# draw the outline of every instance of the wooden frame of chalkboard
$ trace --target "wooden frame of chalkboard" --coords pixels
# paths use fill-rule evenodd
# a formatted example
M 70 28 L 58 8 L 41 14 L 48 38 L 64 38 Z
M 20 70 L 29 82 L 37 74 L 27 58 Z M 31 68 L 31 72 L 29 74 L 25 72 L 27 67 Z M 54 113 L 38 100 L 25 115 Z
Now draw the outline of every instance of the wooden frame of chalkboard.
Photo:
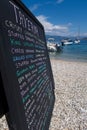
M 25 7 L 21 1 L 13 0 L 3 0 L 0 4 L 0 71 L 3 83 L 3 87 L 4 89 L 9 111 L 7 115 L 7 120 L 9 125 L 9 129 L 12 130 L 48 130 L 49 126 L 55 99 L 54 92 L 54 84 L 52 72 L 48 53 L 46 43 L 44 31 L 44 28 L 31 12 Z

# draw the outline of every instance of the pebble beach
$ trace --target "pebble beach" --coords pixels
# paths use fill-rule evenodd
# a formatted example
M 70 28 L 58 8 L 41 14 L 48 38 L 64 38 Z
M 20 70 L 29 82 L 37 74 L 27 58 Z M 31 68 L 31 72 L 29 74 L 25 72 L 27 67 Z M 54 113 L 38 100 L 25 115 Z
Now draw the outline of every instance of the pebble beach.
M 49 130 L 87 130 L 87 63 L 83 62 L 79 62 L 59 60 L 51 59 L 51 64 L 54 77 L 55 85 L 55 104 L 51 121 Z M 0 119 L 0 130 L 8 130 L 8 128 L 6 122 L 5 117 L 4 117 Z
M 67 61 L 57 60 L 51 59 L 51 63 L 54 77 L 55 85 L 55 97 L 56 97 L 54 109 L 52 118 L 50 126 L 50 130 L 87 130 L 87 62 L 81 62 Z

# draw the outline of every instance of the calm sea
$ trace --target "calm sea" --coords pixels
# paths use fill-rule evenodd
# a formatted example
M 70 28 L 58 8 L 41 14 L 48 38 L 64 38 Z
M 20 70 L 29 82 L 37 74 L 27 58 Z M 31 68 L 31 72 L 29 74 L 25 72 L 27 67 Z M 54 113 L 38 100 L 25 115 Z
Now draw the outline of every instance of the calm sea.
M 76 61 L 87 62 L 87 40 L 82 40 L 79 44 L 75 44 L 63 46 L 62 51 L 55 53 L 50 53 L 50 57 L 53 58 L 57 59 L 64 60 Z

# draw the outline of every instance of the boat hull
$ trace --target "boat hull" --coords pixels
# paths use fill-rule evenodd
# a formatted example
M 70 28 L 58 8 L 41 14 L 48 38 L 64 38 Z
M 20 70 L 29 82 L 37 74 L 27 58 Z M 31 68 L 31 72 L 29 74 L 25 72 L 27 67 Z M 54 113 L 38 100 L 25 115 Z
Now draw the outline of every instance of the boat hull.
M 74 42 L 78 44 L 79 42 L 80 44 L 80 40 L 75 40 Z

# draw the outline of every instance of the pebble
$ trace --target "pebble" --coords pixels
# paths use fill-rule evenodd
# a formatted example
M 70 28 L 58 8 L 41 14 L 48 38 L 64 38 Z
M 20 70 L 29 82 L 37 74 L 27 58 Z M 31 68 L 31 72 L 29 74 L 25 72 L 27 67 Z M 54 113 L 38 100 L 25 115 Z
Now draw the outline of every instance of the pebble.
M 87 63 L 79 62 L 73 62 L 58 60 L 51 59 L 51 64 L 53 72 L 55 84 L 55 97 L 56 97 L 54 109 L 53 114 L 50 125 L 50 129 L 48 130 L 87 130 Z

